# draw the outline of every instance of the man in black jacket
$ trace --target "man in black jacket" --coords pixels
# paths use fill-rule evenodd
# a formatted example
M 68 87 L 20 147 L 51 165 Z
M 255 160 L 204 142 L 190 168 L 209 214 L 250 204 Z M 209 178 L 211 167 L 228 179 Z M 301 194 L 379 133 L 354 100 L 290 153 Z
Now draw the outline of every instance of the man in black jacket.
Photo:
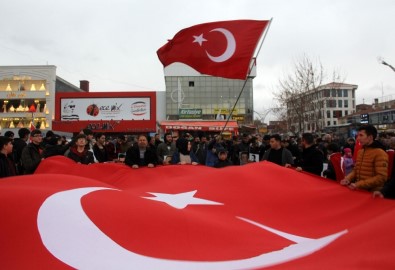
M 19 138 L 15 138 L 13 142 L 13 159 L 16 166 L 17 172 L 18 175 L 22 175 L 23 171 L 20 159 L 21 159 L 22 151 L 27 145 L 27 142 L 29 138 L 30 132 L 30 130 L 26 128 L 20 128 L 18 131 Z
M 41 131 L 37 129 L 35 129 L 30 133 L 31 142 L 23 149 L 21 157 L 22 167 L 23 165 L 24 174 L 33 174 L 36 169 L 41 161 L 42 159 L 42 151 L 41 144 L 43 139 Z
M 302 136 L 302 143 L 303 149 L 300 161 L 296 169 L 298 171 L 304 171 L 321 176 L 321 172 L 323 171 L 323 167 L 324 157 L 322 151 L 318 150 L 314 142 L 314 136 L 310 133 L 303 133 Z
M 148 146 L 148 141 L 146 136 L 144 135 L 139 135 L 138 139 L 137 146 L 131 147 L 127 150 L 125 160 L 125 164 L 131 166 L 131 167 L 136 169 L 142 166 L 147 166 L 147 167 L 151 168 L 155 167 L 158 163 L 156 152 L 155 150 Z

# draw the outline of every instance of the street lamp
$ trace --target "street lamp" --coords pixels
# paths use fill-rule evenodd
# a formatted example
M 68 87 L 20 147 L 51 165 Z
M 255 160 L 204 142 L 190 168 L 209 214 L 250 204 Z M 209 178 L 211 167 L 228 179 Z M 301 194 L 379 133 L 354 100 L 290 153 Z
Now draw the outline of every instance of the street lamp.
M 270 108 L 265 110 L 261 113 L 260 113 L 254 110 L 254 114 L 255 112 L 259 117 L 262 124 L 264 124 L 265 119 L 269 113 L 274 109 L 272 108 Z
M 378 59 L 379 63 L 380 63 L 389 67 L 395 72 L 395 68 L 391 65 L 384 61 L 383 58 L 379 57 Z

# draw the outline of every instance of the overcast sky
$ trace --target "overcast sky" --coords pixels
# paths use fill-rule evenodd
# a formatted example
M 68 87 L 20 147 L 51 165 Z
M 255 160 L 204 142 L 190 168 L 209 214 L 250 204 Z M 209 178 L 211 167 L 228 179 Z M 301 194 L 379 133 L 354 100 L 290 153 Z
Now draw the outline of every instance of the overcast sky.
M 257 67 L 257 76 L 254 80 L 254 111 L 262 112 L 273 106 L 273 95 L 280 79 L 292 72 L 294 63 L 304 55 L 314 60 L 319 60 L 330 75 L 334 69 L 341 74 L 347 83 L 359 85 L 356 95 L 357 104 L 364 102 L 371 104 L 374 98 L 395 99 L 395 72 L 386 66 L 379 64 L 376 57 L 381 57 L 395 67 L 395 2 L 391 0 L 309 0 L 290 1 L 272 0 L 202 0 L 196 1 L 176 0 L 158 1 L 148 0 L 114 0 L 110 1 L 86 0 L 6 0 L 0 2 L 0 65 L 57 65 L 57 75 L 79 87 L 79 80 L 89 80 L 91 91 L 165 91 L 163 68 L 155 52 L 181 29 L 205 22 L 242 19 L 273 20 L 258 58 Z

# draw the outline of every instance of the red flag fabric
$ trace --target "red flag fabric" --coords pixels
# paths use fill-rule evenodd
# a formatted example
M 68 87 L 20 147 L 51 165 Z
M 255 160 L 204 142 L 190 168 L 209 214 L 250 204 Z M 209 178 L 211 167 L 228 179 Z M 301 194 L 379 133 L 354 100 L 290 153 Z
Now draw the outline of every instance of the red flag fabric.
M 340 182 L 345 177 L 344 162 L 343 158 L 341 153 L 334 153 L 330 155 L 329 159 L 332 165 L 335 172 L 336 180 L 336 181 Z
M 395 269 L 393 254 L 395 246 L 395 201 L 375 199 L 367 192 L 350 190 L 330 180 L 297 172 L 266 161 L 218 169 L 201 166 L 178 165 L 149 168 L 132 169 L 122 164 L 103 164 L 81 165 L 63 157 L 52 157 L 42 161 L 35 174 L 4 179 L 0 180 L 0 238 L 1 244 L 0 261 L 3 269 L 198 269 L 206 270 L 227 269 Z
M 226 21 L 214 22 L 196 25 L 182 30 L 157 51 L 157 54 L 164 67 L 176 62 L 185 64 L 203 74 L 227 78 L 245 80 L 248 73 L 252 57 L 259 40 L 270 21 L 240 20 L 233 21 Z
M 353 156 L 354 163 L 356 162 L 357 158 L 358 152 L 362 147 L 362 146 L 358 139 L 356 139 L 354 147 Z
M 35 129 L 35 125 L 34 127 L 33 122 L 31 122 L 30 125 L 30 131 L 36 130 Z

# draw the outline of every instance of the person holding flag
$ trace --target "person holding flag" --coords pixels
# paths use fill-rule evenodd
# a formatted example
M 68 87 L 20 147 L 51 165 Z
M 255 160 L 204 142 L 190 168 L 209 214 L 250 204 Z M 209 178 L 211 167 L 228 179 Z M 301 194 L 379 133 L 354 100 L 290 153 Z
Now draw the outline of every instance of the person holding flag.
M 348 187 L 353 190 L 358 189 L 363 189 L 369 191 L 373 191 L 380 190 L 387 180 L 388 168 L 388 156 L 380 142 L 376 140 L 377 134 L 377 129 L 372 125 L 365 125 L 358 128 L 357 141 L 361 144 L 362 148 L 357 151 L 357 157 L 354 169 L 340 181 L 340 184 Z

